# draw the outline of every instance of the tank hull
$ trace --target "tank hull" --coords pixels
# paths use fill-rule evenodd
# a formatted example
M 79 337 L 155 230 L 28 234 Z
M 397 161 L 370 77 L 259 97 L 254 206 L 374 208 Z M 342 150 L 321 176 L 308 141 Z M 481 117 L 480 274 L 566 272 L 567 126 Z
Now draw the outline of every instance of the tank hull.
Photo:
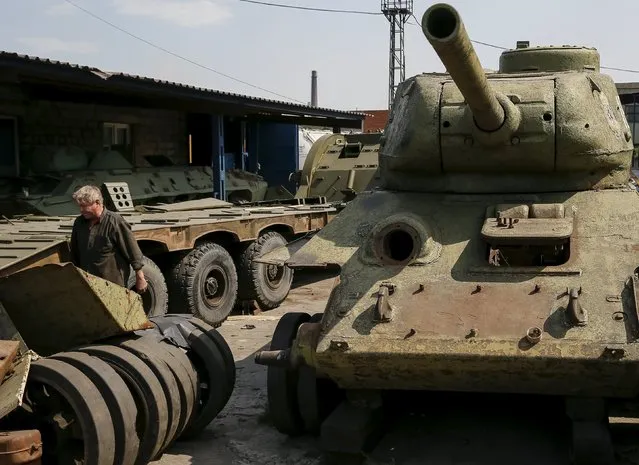
M 460 340 L 440 339 L 409 341 L 399 337 L 394 340 L 362 337 L 350 340 L 334 338 L 335 343 L 347 343 L 348 351 L 335 350 L 317 353 L 317 369 L 344 389 L 411 390 L 530 394 L 619 398 L 633 398 L 639 392 L 639 352 L 636 345 L 608 345 L 604 343 L 571 341 L 552 342 L 526 352 L 521 351 L 516 340 L 479 340 L 472 343 Z M 624 350 L 624 360 L 616 360 L 606 355 L 612 350 Z
M 414 389 L 628 397 L 638 394 L 639 380 L 635 365 L 639 362 L 636 272 L 639 231 L 631 226 L 639 221 L 639 196 L 630 188 L 600 192 L 501 196 L 416 194 L 389 192 L 363 193 L 288 262 L 298 266 L 338 265 L 341 269 L 326 309 L 313 355 L 307 361 L 343 388 Z M 376 245 L 376 238 L 388 226 L 409 224 L 420 231 L 418 252 L 408 265 L 389 265 Z M 511 216 L 521 215 L 511 227 L 489 229 L 496 208 L 510 207 Z M 540 258 L 544 253 L 557 247 L 567 249 L 561 256 Z M 502 262 L 496 267 L 490 250 L 502 250 Z M 539 328 L 539 338 L 530 337 L 529 330 Z M 535 266 L 537 260 L 544 260 L 544 266 Z M 391 293 L 379 292 L 390 287 Z

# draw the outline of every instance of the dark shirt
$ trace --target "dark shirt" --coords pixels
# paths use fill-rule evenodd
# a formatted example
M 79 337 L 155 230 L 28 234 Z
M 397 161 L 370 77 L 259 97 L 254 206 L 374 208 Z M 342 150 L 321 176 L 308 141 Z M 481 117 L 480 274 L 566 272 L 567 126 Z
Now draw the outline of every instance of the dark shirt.
M 70 245 L 71 257 L 73 264 L 89 273 L 100 277 L 119 285 L 126 287 L 130 274 L 129 265 L 136 271 L 143 267 L 142 254 L 129 224 L 118 214 L 110 211 L 105 208 L 98 222 L 92 226 L 90 221 L 80 215 L 76 219 L 73 226 Z

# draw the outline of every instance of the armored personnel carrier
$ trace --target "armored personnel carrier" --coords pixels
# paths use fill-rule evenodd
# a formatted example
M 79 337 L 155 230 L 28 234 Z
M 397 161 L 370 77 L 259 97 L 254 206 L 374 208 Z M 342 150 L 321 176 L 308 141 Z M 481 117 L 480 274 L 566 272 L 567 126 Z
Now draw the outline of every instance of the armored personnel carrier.
M 256 363 L 268 365 L 268 399 L 276 429 L 291 435 L 320 431 L 322 443 L 329 452 L 359 453 L 382 424 L 380 394 L 387 390 L 460 391 L 551 395 L 565 398 L 566 413 L 572 427 L 571 457 L 574 464 L 604 464 L 614 462 L 607 420 L 620 405 L 637 407 L 639 388 L 639 255 L 639 195 L 628 185 L 633 145 L 613 79 L 601 73 L 598 50 L 579 46 L 530 47 L 525 44 L 501 54 L 498 73 L 484 73 L 457 10 L 444 3 L 429 7 L 422 18 L 422 30 L 449 73 L 422 74 L 408 79 L 400 85 L 380 147 L 380 190 L 360 194 L 329 224 L 287 260 L 289 267 L 336 267 L 339 274 L 323 315 L 286 314 L 277 326 L 269 350 L 256 354 Z M 522 411 L 522 422 L 531 413 Z
M 303 169 L 294 174 L 295 181 L 298 187 L 294 198 L 301 198 L 323 196 L 330 202 L 343 201 L 351 201 L 359 192 L 375 187 L 378 179 L 378 161 L 381 133 L 367 133 L 363 134 L 326 134 L 319 138 L 312 146 L 304 162 Z
M 7 178 L 0 180 L 0 213 L 7 217 L 29 214 L 39 214 L 52 216 L 77 214 L 77 207 L 72 199 L 73 192 L 81 186 L 88 184 L 100 186 L 116 182 L 128 184 L 132 202 L 136 204 L 153 205 L 160 203 L 171 203 L 195 200 L 211 197 L 214 190 L 212 168 L 204 166 L 181 166 L 173 164 L 167 157 L 159 156 L 146 157 L 152 167 L 135 167 L 117 151 L 104 151 L 97 154 L 89 161 L 87 155 L 80 149 L 61 149 L 52 156 L 52 160 L 43 166 L 31 167 L 32 174 L 24 178 Z M 254 173 L 235 169 L 226 170 L 226 196 L 230 203 L 249 203 L 280 199 L 290 199 L 294 196 L 282 186 L 269 187 L 264 178 Z

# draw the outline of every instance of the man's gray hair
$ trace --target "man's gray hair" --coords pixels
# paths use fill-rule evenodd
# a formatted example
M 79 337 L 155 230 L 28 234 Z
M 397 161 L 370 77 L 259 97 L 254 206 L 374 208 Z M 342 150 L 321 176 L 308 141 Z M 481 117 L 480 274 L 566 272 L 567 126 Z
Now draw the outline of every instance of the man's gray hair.
M 81 204 L 90 204 L 99 201 L 102 205 L 103 201 L 103 197 L 101 192 L 99 188 L 93 185 L 86 185 L 81 187 L 74 192 L 72 196 L 75 202 Z

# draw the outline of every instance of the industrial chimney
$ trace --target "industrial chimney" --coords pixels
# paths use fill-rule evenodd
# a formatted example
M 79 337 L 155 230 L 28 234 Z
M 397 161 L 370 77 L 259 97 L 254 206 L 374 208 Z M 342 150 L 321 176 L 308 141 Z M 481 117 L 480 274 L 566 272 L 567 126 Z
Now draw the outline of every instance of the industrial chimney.
M 317 108 L 318 104 L 317 85 L 317 71 L 313 69 L 312 73 L 311 86 L 311 107 Z

